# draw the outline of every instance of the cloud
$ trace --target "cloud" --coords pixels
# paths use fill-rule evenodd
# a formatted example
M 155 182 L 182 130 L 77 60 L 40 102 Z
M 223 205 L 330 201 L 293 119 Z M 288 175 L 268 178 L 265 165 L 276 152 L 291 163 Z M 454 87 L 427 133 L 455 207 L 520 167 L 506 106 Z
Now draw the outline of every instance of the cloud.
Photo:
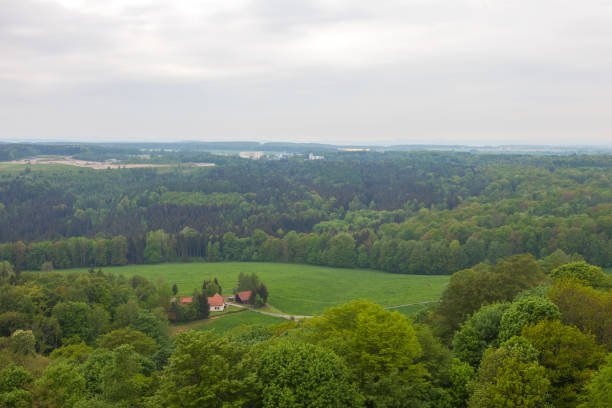
M 0 137 L 141 138 L 247 138 L 270 140 L 386 141 L 390 142 L 533 141 L 571 143 L 577 141 L 606 142 L 611 129 L 605 106 L 612 87 L 612 2 L 593 0 L 585 4 L 564 0 L 505 1 L 499 0 L 292 0 L 183 0 L 176 2 L 156 0 L 3 0 L 0 6 L 0 117 L 4 124 Z M 39 120 L 26 123 L 31 116 Z

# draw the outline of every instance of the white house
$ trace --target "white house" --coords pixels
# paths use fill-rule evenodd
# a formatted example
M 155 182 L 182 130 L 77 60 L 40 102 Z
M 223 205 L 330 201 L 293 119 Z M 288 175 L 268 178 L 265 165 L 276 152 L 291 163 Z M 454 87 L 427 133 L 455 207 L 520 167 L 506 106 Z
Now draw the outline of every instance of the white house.
M 209 307 L 210 311 L 215 311 L 217 312 L 224 311 L 226 307 L 225 301 L 223 297 L 217 293 L 212 297 L 208 297 L 208 299 Z

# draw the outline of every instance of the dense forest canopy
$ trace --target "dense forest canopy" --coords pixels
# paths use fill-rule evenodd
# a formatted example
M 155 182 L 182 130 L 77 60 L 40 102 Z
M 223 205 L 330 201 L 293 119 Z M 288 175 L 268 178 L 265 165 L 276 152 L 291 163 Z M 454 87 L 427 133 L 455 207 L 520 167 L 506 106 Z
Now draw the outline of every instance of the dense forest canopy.
M 592 264 L 612 266 L 612 158 L 607 155 L 560 156 L 506 155 L 430 152 L 327 152 L 324 160 L 306 160 L 304 155 L 282 160 L 249 160 L 200 152 L 161 151 L 148 158 L 135 160 L 178 164 L 170 168 L 99 170 L 56 165 L 0 168 L 0 243 L 0 258 L 22 268 L 37 269 L 48 260 L 57 267 L 98 266 L 198 258 L 208 260 L 266 260 L 381 269 L 397 273 L 443 274 L 520 253 L 530 253 L 541 259 L 559 250 L 569 254 L 579 254 Z M 66 151 L 105 158 L 118 152 L 132 158 L 132 148 L 65 146 Z M 188 168 L 179 163 L 203 161 L 216 163 L 216 167 Z M 60 151 L 58 146 L 48 146 L 49 153 Z

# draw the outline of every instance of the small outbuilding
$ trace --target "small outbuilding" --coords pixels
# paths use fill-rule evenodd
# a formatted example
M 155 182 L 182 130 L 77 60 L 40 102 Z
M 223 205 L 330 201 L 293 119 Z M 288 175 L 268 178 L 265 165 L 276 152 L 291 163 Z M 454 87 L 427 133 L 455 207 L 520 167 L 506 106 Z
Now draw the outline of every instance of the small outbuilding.
M 179 303 L 182 304 L 190 304 L 193 302 L 193 298 L 191 297 L 180 297 L 179 299 Z M 171 304 L 172 303 L 175 303 L 177 300 L 176 296 L 170 299 Z
M 240 303 L 245 303 L 243 304 L 249 303 L 249 299 L 251 298 L 252 292 L 252 291 L 248 290 L 250 291 L 244 291 L 236 293 L 236 301 Z

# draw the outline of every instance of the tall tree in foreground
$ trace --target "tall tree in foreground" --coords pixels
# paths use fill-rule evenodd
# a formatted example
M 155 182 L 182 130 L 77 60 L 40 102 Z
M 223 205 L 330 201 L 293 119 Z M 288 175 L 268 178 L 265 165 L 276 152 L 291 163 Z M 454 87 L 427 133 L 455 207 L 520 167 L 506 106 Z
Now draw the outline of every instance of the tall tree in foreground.
M 488 349 L 485 353 L 478 372 L 478 377 L 474 384 L 474 389 L 468 404 L 468 408 L 535 408 L 550 407 L 548 396 L 549 382 L 545 375 L 545 370 L 537 361 L 538 354 L 528 341 L 520 337 L 514 337 L 501 345 L 500 349 Z
M 375 304 L 361 300 L 351 302 L 345 305 L 329 309 L 319 317 L 310 320 L 304 324 L 306 340 L 331 349 L 345 360 L 351 373 L 351 378 L 360 388 L 366 399 L 366 405 L 376 407 L 403 407 L 417 402 L 424 391 L 425 378 L 428 372 L 417 361 L 422 354 L 422 349 L 418 341 L 415 329 L 404 316 L 396 312 L 390 312 Z
M 605 354 L 603 347 L 597 344 L 593 335 L 583 333 L 575 327 L 562 325 L 559 320 L 552 321 L 544 320 L 537 324 L 526 327 L 523 331 L 523 337 L 529 340 L 534 347 L 539 353 L 539 362 L 546 370 L 546 376 L 551 384 L 552 401 L 556 408 L 566 408 L 575 407 L 583 387 L 600 365 L 604 362 Z
M 358 407 L 362 406 L 363 399 L 356 388 L 349 380 L 349 373 L 343 361 L 336 354 L 329 350 L 309 344 L 284 342 L 271 347 L 263 353 L 258 364 L 257 376 L 262 388 L 263 402 L 263 408 L 285 407 L 290 408 L 304 408 L 327 407 L 331 408 Z
M 176 334 L 176 348 L 161 376 L 160 380 L 159 389 L 152 401 L 153 406 L 173 408 L 206 407 L 242 407 L 247 403 L 257 399 L 257 390 L 255 386 L 255 371 L 247 354 L 247 347 L 234 343 L 222 338 L 215 338 L 211 332 L 205 331 L 187 331 Z

